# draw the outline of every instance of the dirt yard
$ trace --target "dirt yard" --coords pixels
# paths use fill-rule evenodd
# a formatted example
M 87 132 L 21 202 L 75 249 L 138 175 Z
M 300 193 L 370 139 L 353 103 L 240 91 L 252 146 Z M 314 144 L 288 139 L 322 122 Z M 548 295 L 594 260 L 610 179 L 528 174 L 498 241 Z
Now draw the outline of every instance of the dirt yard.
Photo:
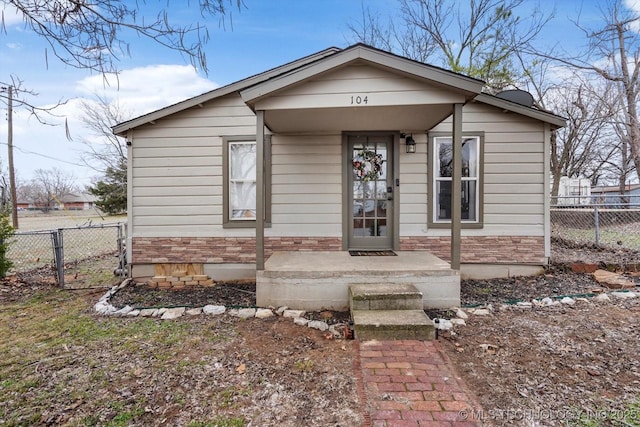
M 218 317 L 193 316 L 167 322 L 150 319 L 107 318 L 94 315 L 90 309 L 102 292 L 93 290 L 67 291 L 8 282 L 0 285 L 0 335 L 10 338 L 0 344 L 0 406 L 0 425 L 157 425 L 159 421 L 169 425 L 206 426 L 360 426 L 364 420 L 353 371 L 353 341 L 331 340 L 318 331 L 292 324 L 291 319 L 241 320 L 225 315 Z M 573 273 L 566 267 L 570 261 L 603 262 L 602 266 L 638 264 L 640 258 L 635 252 L 562 247 L 554 255 L 559 264 L 542 276 L 462 282 L 462 300 L 465 305 L 493 307 L 489 316 L 470 315 L 466 325 L 438 334 L 444 349 L 481 404 L 484 411 L 467 415 L 489 426 L 640 426 L 640 312 L 640 298 L 597 303 L 588 296 L 601 288 L 588 273 Z M 245 306 L 255 305 L 254 284 L 234 283 L 194 292 L 146 291 L 140 287 L 126 288 L 113 298 L 114 305 L 158 306 L 219 304 Z M 570 294 L 577 300 L 574 305 L 522 308 L 516 302 L 550 297 L 556 300 Z M 344 313 L 311 313 L 313 317 L 344 319 Z M 442 317 L 453 315 L 453 311 L 430 313 Z
M 0 426 L 126 426 L 130 425 L 145 426 L 167 425 L 197 427 L 284 426 L 360 426 L 363 420 L 353 372 L 353 341 L 327 340 L 320 331 L 294 325 L 290 319 L 279 318 L 242 320 L 225 315 L 215 317 L 200 315 L 173 321 L 161 321 L 157 319 L 110 318 L 94 315 L 92 306 L 104 291 L 89 290 L 65 291 L 6 282 L 0 285 L 0 388 Z

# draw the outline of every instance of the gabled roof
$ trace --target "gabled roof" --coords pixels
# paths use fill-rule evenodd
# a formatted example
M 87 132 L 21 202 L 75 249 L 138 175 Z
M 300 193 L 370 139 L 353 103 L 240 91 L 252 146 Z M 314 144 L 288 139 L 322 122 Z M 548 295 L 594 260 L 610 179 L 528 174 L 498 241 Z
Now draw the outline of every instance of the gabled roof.
M 254 102 L 267 95 L 321 73 L 357 60 L 363 60 L 374 64 L 435 82 L 464 93 L 467 98 L 549 123 L 557 127 L 565 127 L 565 120 L 559 116 L 489 95 L 480 93 L 484 82 L 464 75 L 406 58 L 359 43 L 343 49 L 332 47 L 272 69 L 175 104 L 160 109 L 114 126 L 112 129 L 115 135 L 125 136 L 127 131 L 168 116 L 235 92 L 239 93 L 247 104 L 252 106 Z
M 387 52 L 362 44 L 356 44 L 327 57 L 322 60 L 309 63 L 270 79 L 254 85 L 241 91 L 241 95 L 244 101 L 250 105 L 260 98 L 274 92 L 325 72 L 339 67 L 357 60 L 363 60 L 367 62 L 429 80 L 468 94 L 472 97 L 480 93 L 484 85 L 483 81 L 437 67 L 422 63 Z
M 335 47 L 331 47 L 324 50 L 261 73 L 213 90 L 197 96 L 160 109 L 116 125 L 112 129 L 114 134 L 123 136 L 126 131 L 193 107 L 200 105 L 206 102 L 244 89 L 253 85 L 287 72 L 291 70 L 333 54 L 341 50 Z

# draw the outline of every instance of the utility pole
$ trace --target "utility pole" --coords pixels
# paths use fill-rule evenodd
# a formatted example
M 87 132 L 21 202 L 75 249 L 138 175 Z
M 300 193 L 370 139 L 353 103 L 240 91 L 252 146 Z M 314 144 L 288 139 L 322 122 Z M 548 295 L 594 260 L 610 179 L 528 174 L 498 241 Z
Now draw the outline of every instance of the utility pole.
M 13 97 L 13 86 L 7 86 L 8 98 L 8 112 L 7 116 L 8 124 L 8 134 L 7 138 L 9 171 L 10 187 L 10 194 L 12 210 L 12 223 L 14 228 L 18 230 L 18 223 L 16 187 L 13 154 L 13 125 L 12 121 Z

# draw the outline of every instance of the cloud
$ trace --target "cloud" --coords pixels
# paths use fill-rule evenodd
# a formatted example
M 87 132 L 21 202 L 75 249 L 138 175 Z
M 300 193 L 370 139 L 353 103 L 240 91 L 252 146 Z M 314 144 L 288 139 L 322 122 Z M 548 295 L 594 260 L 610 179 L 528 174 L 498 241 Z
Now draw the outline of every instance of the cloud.
M 113 74 L 94 76 L 83 79 L 77 83 L 77 90 L 82 96 L 91 98 L 97 93 L 109 100 L 118 100 L 122 106 L 132 111 L 136 116 L 141 115 L 214 89 L 219 85 L 199 76 L 194 68 L 189 65 L 153 65 L 121 71 L 118 75 Z
M 80 141 L 88 141 L 98 144 L 102 142 L 90 133 L 82 122 L 84 110 L 83 102 L 93 102 L 96 93 L 113 103 L 118 102 L 121 108 L 132 114 L 132 118 L 214 89 L 219 85 L 199 76 L 193 67 L 182 65 L 153 65 L 120 71 L 117 80 L 114 75 L 108 75 L 106 83 L 101 75 L 84 78 L 76 82 L 67 102 L 55 108 L 56 117 L 46 119 L 57 126 L 44 126 L 24 111 L 18 109 L 14 115 L 14 138 L 16 163 L 20 176 L 26 180 L 31 178 L 35 169 L 50 169 L 54 167 L 73 173 L 80 183 L 89 183 L 96 172 L 81 165 L 84 149 Z M 0 161 L 6 165 L 6 120 L 0 120 Z M 67 141 L 64 124 L 66 119 L 72 139 Z M 45 108 L 54 105 L 40 105 Z
M 624 0 L 624 4 L 636 18 L 638 15 L 640 15 L 640 0 Z M 636 20 L 629 23 L 629 28 L 636 32 L 640 32 L 640 21 Z
M 627 8 L 634 12 L 639 13 L 640 13 L 640 0 L 624 0 L 624 3 Z
M 24 22 L 24 15 L 17 9 L 12 5 L 5 3 L 0 10 L 1 17 L 5 27 L 7 27 L 22 23 Z
M 18 43 L 8 43 L 7 42 L 6 47 L 12 50 L 18 50 L 22 48 L 22 45 Z

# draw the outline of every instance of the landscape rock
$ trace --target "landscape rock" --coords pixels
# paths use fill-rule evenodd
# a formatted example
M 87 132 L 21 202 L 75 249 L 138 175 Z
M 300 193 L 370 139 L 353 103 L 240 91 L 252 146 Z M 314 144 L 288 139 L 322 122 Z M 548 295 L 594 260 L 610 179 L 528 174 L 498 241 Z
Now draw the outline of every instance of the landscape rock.
M 520 308 L 529 309 L 533 307 L 533 303 L 529 302 L 525 302 L 521 301 L 522 302 L 517 302 L 516 306 Z
M 314 320 L 308 322 L 307 326 L 310 328 L 316 329 L 322 331 L 326 331 L 329 327 L 327 323 L 323 321 Z
M 274 315 L 274 313 L 271 309 L 267 309 L 261 308 L 262 309 L 257 309 L 255 316 L 257 318 L 262 319 L 275 316 Z
M 309 320 L 305 318 L 301 317 L 294 317 L 293 320 L 294 324 L 301 326 L 307 326 L 307 325 L 309 322 Z
M 631 299 L 637 297 L 637 296 L 638 295 L 633 292 L 613 292 L 612 291 L 611 296 L 615 298 L 624 300 L 627 299 Z
M 292 310 L 288 309 L 283 311 L 283 317 L 289 317 L 293 318 L 302 317 L 305 313 L 305 311 L 303 310 Z
M 452 321 L 445 319 L 436 319 L 439 321 L 435 322 L 434 320 L 434 324 L 436 329 L 445 330 L 449 330 L 453 328 L 453 324 Z
M 256 313 L 256 309 L 254 308 L 243 308 L 241 309 L 232 309 L 228 311 L 229 315 L 233 316 L 234 317 L 238 317 L 242 319 L 246 319 L 254 317 Z
M 459 308 L 459 309 L 456 310 L 456 317 L 460 319 L 464 319 L 465 320 L 469 318 L 468 314 L 463 310 Z
M 211 315 L 219 315 L 225 313 L 226 309 L 226 307 L 225 306 L 215 305 L 205 305 L 202 310 L 204 314 Z
M 455 326 L 466 326 L 466 323 L 464 319 L 460 318 L 453 318 L 449 321 Z
M 276 314 L 279 316 L 282 316 L 285 310 L 288 310 L 289 307 L 285 306 L 281 306 L 276 310 Z
M 472 313 L 473 315 L 480 316 L 487 316 L 491 314 L 490 310 L 488 309 L 475 309 Z
M 593 276 L 596 281 L 606 287 L 612 289 L 630 289 L 635 288 L 635 283 L 629 280 L 620 274 L 600 269 L 594 272 Z
M 136 317 L 140 314 L 140 310 L 136 309 L 135 309 L 131 311 L 125 316 L 132 317 Z
M 159 308 L 155 314 L 152 316 L 156 317 L 160 317 L 169 309 L 165 308 Z
M 149 308 L 148 309 L 144 309 L 140 310 L 140 316 L 143 317 L 150 317 L 154 316 L 155 312 L 156 314 L 158 310 L 157 309 Z
M 597 302 L 610 302 L 611 300 L 611 298 L 605 293 L 601 294 L 600 294 L 594 297 L 593 300 Z
M 569 297 L 565 297 L 560 300 L 560 301 L 562 304 L 569 305 L 574 305 L 576 301 L 573 298 Z
M 549 297 L 546 297 L 541 300 L 541 303 L 546 306 L 554 305 L 554 300 Z
M 125 306 L 115 312 L 114 315 L 121 316 L 127 315 L 130 312 L 134 310 L 134 308 L 128 305 Z
M 172 308 L 166 309 L 166 311 L 161 315 L 161 319 L 166 320 L 170 320 L 178 318 L 182 316 L 185 312 L 185 307 L 175 307 L 177 308 Z
M 196 307 L 198 308 L 193 308 L 186 310 L 185 314 L 186 313 L 188 315 L 198 315 L 202 313 L 202 308 Z

